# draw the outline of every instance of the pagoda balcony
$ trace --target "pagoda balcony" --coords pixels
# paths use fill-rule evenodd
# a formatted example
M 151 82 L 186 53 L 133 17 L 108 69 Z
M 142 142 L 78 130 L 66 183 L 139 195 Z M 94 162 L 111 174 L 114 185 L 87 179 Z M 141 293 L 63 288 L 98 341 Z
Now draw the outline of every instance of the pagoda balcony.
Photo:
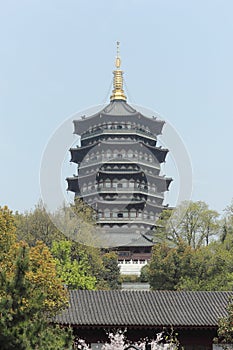
M 163 193 L 160 193 L 153 189 L 142 189 L 135 187 L 137 188 L 109 188 L 105 187 L 107 188 L 98 188 L 97 191 L 99 193 L 110 193 L 115 194 L 120 192 L 121 193 L 139 194 L 148 195 L 148 194 L 151 195 L 155 196 L 159 198 L 163 198 Z
M 142 252 L 134 253 L 130 251 L 126 252 L 129 253 L 129 256 L 126 257 L 126 256 L 121 255 L 121 251 L 118 251 L 118 261 L 127 261 L 131 260 L 138 261 L 147 261 L 151 259 L 151 253 L 144 253 Z
M 104 163 L 111 164 L 132 164 L 143 165 L 160 170 L 160 165 L 155 163 L 148 160 L 142 159 L 138 157 L 133 157 L 132 159 L 128 158 L 127 159 L 122 157 L 113 157 L 109 158 L 105 157 L 98 157 L 100 158 L 90 159 L 85 161 L 85 160 L 78 164 L 81 164 L 80 169 L 86 168 L 92 165 L 99 165 L 100 163 L 101 167 Z
M 132 173 L 137 175 L 142 173 L 143 171 L 144 170 L 132 169 L 125 169 L 121 170 L 115 169 L 108 169 L 104 170 L 100 169 L 98 171 L 101 173 L 107 174 L 111 173 L 118 174 L 132 174 Z
M 101 217 L 97 218 L 97 223 L 104 224 L 135 224 L 133 223 L 139 224 L 143 224 L 151 226 L 155 226 L 155 218 L 151 219 L 153 218 L 133 217 L 102 217 L 100 218 Z
M 84 192 L 79 192 L 78 195 L 84 197 L 92 195 L 96 195 L 104 193 L 115 194 L 119 193 L 134 194 L 140 194 L 144 195 L 151 196 L 163 199 L 164 198 L 163 193 L 157 191 L 153 189 L 149 189 L 129 188 L 123 188 L 108 187 L 104 188 L 100 188 L 87 190 Z
M 110 135 L 123 135 L 121 134 L 130 135 L 137 135 L 141 136 L 141 135 L 154 141 L 158 140 L 157 139 L 157 137 L 155 135 L 148 131 L 149 132 L 139 129 L 119 129 L 115 128 L 117 129 L 102 129 L 91 132 L 89 131 L 84 134 L 81 135 L 81 141 L 84 140 L 88 139 L 101 135 L 105 134 Z
M 98 200 L 97 204 L 104 204 L 108 206 L 110 205 L 115 206 L 113 205 L 118 205 L 126 204 L 124 205 L 140 204 L 145 204 L 146 202 L 146 200 L 144 199 L 137 199 L 132 197 L 132 198 L 127 198 L 123 199 L 119 198 Z M 93 202 L 93 204 L 95 203 L 97 202 Z M 130 201 L 128 200 L 130 199 Z

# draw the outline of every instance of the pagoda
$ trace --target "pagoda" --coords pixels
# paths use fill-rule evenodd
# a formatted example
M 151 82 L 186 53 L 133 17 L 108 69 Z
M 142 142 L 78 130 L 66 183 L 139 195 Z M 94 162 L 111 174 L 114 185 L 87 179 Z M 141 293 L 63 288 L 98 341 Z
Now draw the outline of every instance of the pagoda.
M 70 149 L 72 162 L 77 164 L 77 176 L 67 178 L 68 190 L 75 193 L 75 197 L 79 197 L 95 209 L 97 225 L 101 228 L 102 233 L 107 235 L 108 245 L 118 252 L 118 259 L 124 274 L 124 263 L 126 270 L 130 263 L 135 267 L 136 274 L 138 274 L 137 264 L 144 266 L 150 257 L 153 244 L 152 233 L 155 229 L 158 216 L 164 208 L 164 194 L 168 189 L 172 179 L 161 175 L 161 163 L 165 162 L 168 150 L 157 145 L 157 138 L 161 133 L 165 122 L 154 117 L 147 117 L 127 103 L 127 99 L 123 87 L 123 72 L 121 68 L 121 62 L 118 42 L 113 83 L 113 89 L 109 104 L 94 115 L 84 116 L 78 120 L 74 120 L 74 133 L 80 136 L 80 145 Z M 134 273 L 131 268 L 130 273 Z

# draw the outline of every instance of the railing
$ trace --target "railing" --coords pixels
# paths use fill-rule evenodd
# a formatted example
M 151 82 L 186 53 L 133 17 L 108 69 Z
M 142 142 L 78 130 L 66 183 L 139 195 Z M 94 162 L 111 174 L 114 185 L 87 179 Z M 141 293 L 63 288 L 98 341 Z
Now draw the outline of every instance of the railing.
M 121 170 L 115 169 L 108 169 L 104 170 L 100 169 L 97 171 L 104 173 L 115 173 L 119 174 L 124 173 L 122 174 L 131 173 L 135 173 L 139 174 L 143 172 L 143 170 L 135 169 L 125 169 Z
M 144 264 L 145 266 L 148 262 L 148 260 L 143 259 L 139 260 L 141 259 L 136 260 L 132 259 L 131 260 L 127 260 L 123 259 L 125 260 L 118 261 L 118 264 L 122 265 L 126 264 L 129 265 L 129 264 L 133 265 L 137 264 L 140 265 Z
M 163 194 L 156 191 L 157 190 L 151 189 L 144 189 L 136 187 L 132 188 L 126 188 L 106 187 L 98 187 L 98 188 L 86 190 L 87 191 L 83 191 L 80 193 L 83 197 L 84 196 L 92 194 L 93 195 L 103 193 L 110 193 L 114 194 L 121 193 L 142 194 L 147 195 L 153 195 L 159 198 L 164 198 Z
M 135 157 L 129 158 L 131 157 L 125 158 L 123 157 L 125 156 L 119 157 L 120 156 L 115 157 L 109 156 L 111 157 L 101 156 L 100 157 L 92 159 L 85 160 L 79 163 L 79 169 L 86 168 L 84 167 L 88 167 L 91 165 L 98 164 L 102 164 L 106 163 L 110 164 L 119 163 L 131 164 L 134 163 L 149 166 L 158 169 L 160 169 L 160 165 L 159 163 L 157 164 L 153 162 L 153 158 L 152 161 L 151 161 L 139 158 L 140 157 Z
M 136 223 L 140 223 L 150 225 L 154 225 L 155 223 L 155 218 L 143 218 L 137 217 L 131 218 L 133 217 L 106 217 L 102 218 L 97 218 L 97 222 L 100 223 L 107 222 L 114 223 L 114 222 L 118 224 L 121 222 L 129 223 L 130 224 L 135 222 Z
M 156 140 L 156 136 L 150 132 L 148 131 L 149 132 L 140 129 L 134 128 L 136 129 L 126 129 L 122 128 L 122 129 L 113 128 L 111 129 L 102 129 L 91 132 L 87 132 L 81 136 L 81 140 L 84 140 L 91 137 L 96 136 L 103 134 L 142 134 L 142 135 L 152 139 L 155 140 Z

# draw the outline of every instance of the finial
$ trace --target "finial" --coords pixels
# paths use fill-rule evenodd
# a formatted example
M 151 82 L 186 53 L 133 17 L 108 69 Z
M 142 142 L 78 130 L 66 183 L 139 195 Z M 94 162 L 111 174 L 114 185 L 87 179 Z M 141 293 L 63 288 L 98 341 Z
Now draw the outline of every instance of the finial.
M 126 96 L 124 95 L 123 84 L 123 72 L 120 68 L 121 66 L 120 51 L 119 47 L 121 42 L 117 41 L 117 52 L 115 64 L 116 68 L 117 69 L 113 71 L 114 76 L 113 85 L 114 88 L 112 92 L 113 92 L 112 96 L 110 98 L 111 101 L 118 100 L 122 100 L 126 101 Z
M 120 49 L 119 48 L 120 43 L 121 42 L 117 41 L 117 53 L 115 65 L 117 69 L 119 69 L 121 65 L 120 53 Z

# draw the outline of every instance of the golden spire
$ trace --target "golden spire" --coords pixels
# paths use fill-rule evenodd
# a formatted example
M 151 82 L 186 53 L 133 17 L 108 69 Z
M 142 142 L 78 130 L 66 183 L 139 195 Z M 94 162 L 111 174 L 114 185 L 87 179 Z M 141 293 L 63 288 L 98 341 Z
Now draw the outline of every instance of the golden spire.
M 123 86 L 123 72 L 120 68 L 121 64 L 121 61 L 119 51 L 119 46 L 120 42 L 117 42 L 117 54 L 115 64 L 116 68 L 117 69 L 113 71 L 114 76 L 113 83 L 113 89 L 112 94 L 110 98 L 111 101 L 118 100 L 122 100 L 126 101 L 127 98 L 126 97 L 124 93 Z

